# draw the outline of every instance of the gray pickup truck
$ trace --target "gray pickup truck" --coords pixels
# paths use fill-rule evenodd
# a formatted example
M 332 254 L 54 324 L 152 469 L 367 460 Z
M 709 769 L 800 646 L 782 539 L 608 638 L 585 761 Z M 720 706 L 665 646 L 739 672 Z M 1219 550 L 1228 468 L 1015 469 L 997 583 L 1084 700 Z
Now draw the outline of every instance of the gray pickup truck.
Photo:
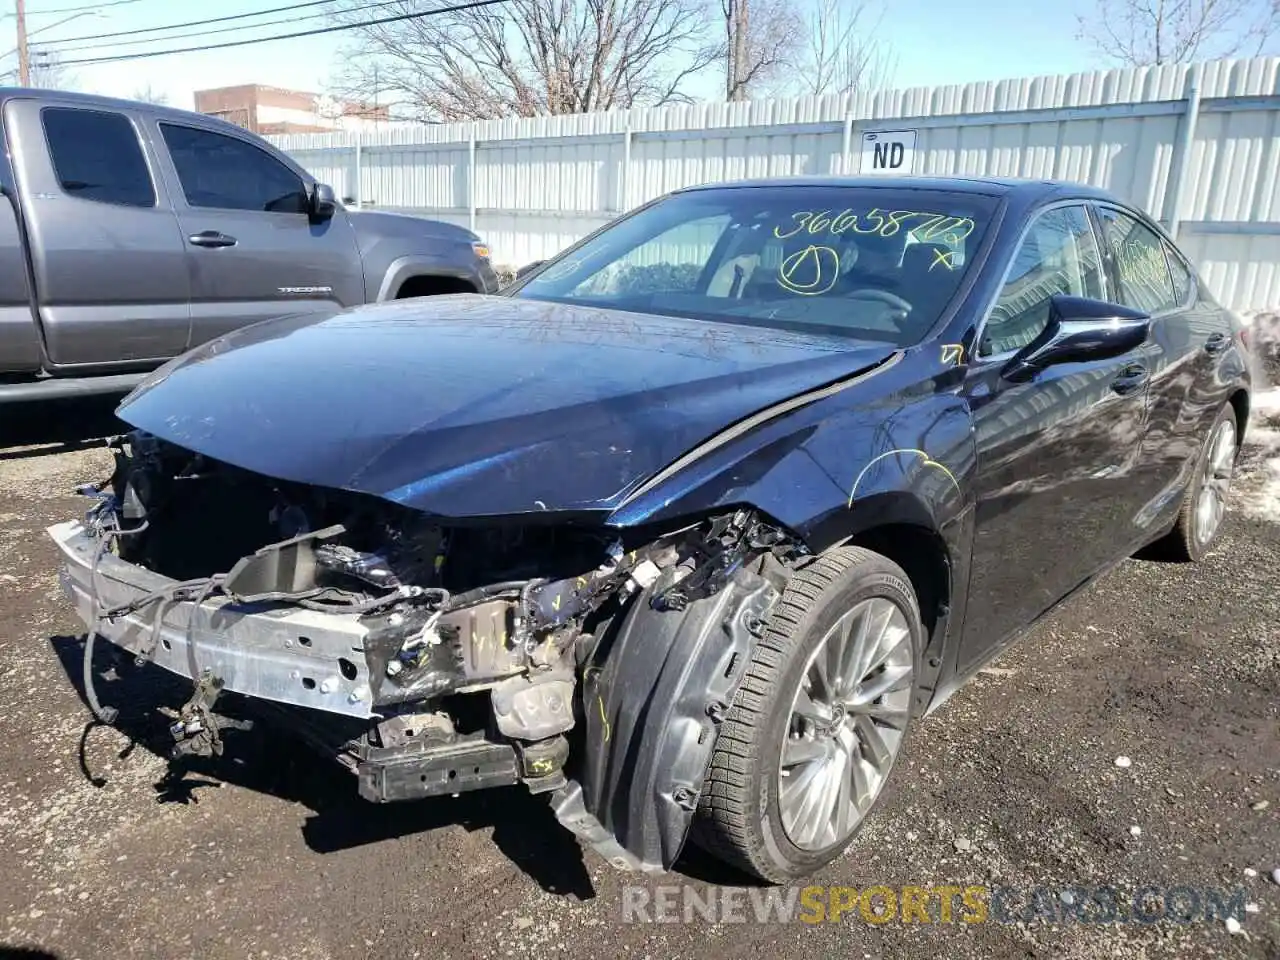
M 373 301 L 456 292 L 494 292 L 499 285 L 485 246 L 473 232 L 455 225 L 408 215 L 346 209 L 332 191 L 263 139 L 218 118 L 149 104 L 44 90 L 0 88 L 0 114 L 5 148 L 0 162 L 0 371 L 0 402 L 126 390 L 162 362 L 236 328 L 285 313 L 330 312 Z

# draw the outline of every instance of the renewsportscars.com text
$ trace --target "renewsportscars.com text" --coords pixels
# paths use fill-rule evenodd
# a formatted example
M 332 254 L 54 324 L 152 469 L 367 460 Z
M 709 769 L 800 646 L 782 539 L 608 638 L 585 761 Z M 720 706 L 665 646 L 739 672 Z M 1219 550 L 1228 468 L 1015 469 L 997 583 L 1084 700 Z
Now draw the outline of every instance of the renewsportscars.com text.
M 851 922 L 875 924 L 965 924 L 1037 922 L 1090 924 L 1223 921 L 1230 917 L 1245 921 L 1245 890 L 1181 885 L 1148 885 L 1125 891 L 1108 885 L 1026 887 L 940 884 L 936 885 L 813 886 L 781 888 L 696 887 L 683 885 L 631 886 L 622 888 L 622 921 L 628 923 L 794 923 L 813 924 Z

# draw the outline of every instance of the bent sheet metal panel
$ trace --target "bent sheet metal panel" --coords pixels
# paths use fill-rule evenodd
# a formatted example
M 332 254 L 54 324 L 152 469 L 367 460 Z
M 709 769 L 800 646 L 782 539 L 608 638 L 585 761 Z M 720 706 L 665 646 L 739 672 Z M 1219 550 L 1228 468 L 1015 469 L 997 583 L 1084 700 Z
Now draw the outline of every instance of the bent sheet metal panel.
M 778 593 L 766 579 L 740 568 L 725 589 L 691 604 L 683 611 L 654 611 L 648 604 L 652 590 L 639 595 L 606 649 L 598 650 L 582 684 L 586 742 L 580 777 L 585 808 L 635 860 L 616 864 L 648 870 L 671 867 L 685 842 L 714 748 L 718 723 L 734 697 L 748 666 L 754 621 L 764 616 Z M 588 829 L 581 822 L 565 826 L 589 839 Z
M 159 601 L 101 626 L 99 635 L 135 655 L 146 655 L 159 667 L 193 680 L 191 639 L 197 672 L 211 668 L 229 691 L 274 702 L 313 708 L 360 719 L 373 717 L 363 645 L 367 631 L 356 616 L 291 609 L 265 609 L 235 606 L 223 598 L 204 602 L 197 613 L 195 603 Z M 88 626 L 94 622 L 91 579 L 95 541 L 78 521 L 68 521 L 47 528 L 64 559 L 60 574 L 63 588 Z M 175 582 L 106 553 L 99 562 L 96 580 L 102 608 L 124 604 Z M 339 658 L 348 662 L 345 675 Z M 156 630 L 155 616 L 163 616 Z

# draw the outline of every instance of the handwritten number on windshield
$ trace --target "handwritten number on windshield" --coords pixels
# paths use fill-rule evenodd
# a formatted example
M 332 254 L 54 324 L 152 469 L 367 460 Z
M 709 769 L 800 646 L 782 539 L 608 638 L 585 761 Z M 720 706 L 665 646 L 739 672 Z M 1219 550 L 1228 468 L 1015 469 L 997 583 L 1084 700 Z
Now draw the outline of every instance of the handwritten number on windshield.
M 798 211 L 792 214 L 790 227 L 775 226 L 774 236 L 779 239 L 789 239 L 804 232 L 810 235 L 828 234 L 837 236 L 848 231 L 858 234 L 891 237 L 906 229 L 914 231 L 922 241 L 940 240 L 952 244 L 959 244 L 974 231 L 975 225 L 971 218 L 950 216 L 929 212 L 905 210 L 888 211 L 876 208 L 860 214 L 847 209 L 837 212 L 831 210 L 813 211 Z M 920 217 L 921 223 L 910 222 Z

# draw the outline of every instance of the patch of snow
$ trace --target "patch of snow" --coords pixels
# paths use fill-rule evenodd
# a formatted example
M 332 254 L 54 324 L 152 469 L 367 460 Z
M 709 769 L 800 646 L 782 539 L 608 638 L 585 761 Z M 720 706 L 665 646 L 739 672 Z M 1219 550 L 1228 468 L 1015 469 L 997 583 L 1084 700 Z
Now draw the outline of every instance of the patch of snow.
M 1244 441 L 1244 447 L 1261 447 L 1261 453 L 1264 457 L 1280 454 L 1280 428 L 1272 427 L 1260 418 L 1257 418 L 1248 426 Z
M 1280 352 L 1280 309 L 1245 311 L 1240 315 L 1244 322 L 1253 329 L 1253 342 L 1260 351 Z
M 1246 457 L 1241 484 L 1245 489 L 1243 504 L 1247 512 L 1261 519 L 1280 523 L 1280 387 L 1273 387 L 1257 393 L 1252 397 L 1250 422 L 1245 434 L 1244 445 L 1247 451 L 1257 451 Z
M 1280 417 L 1280 388 L 1274 387 L 1254 394 L 1251 399 L 1251 414 L 1264 419 L 1270 419 L 1274 417 Z
M 1248 512 L 1262 519 L 1280 524 L 1280 456 L 1272 456 L 1260 464 L 1255 482 L 1261 481 L 1256 491 L 1250 491 L 1244 504 Z

